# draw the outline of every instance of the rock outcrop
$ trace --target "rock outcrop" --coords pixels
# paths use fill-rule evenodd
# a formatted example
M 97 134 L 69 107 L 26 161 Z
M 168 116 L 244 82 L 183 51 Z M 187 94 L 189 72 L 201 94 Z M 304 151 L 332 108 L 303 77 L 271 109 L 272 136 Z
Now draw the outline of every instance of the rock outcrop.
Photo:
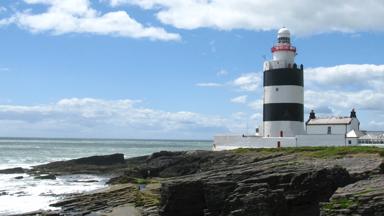
M 343 151 L 341 155 L 311 157 L 311 154 L 280 151 L 252 151 L 243 153 L 239 151 L 209 152 L 200 151 L 190 152 L 161 152 L 151 155 L 123 176 L 111 180 L 111 183 L 124 182 L 128 175 L 142 178 L 159 177 L 164 178 L 162 182 L 160 211 L 162 216 L 220 216 L 275 215 L 287 216 L 291 215 L 298 216 L 303 215 L 307 216 L 320 215 L 320 205 L 329 201 L 336 190 L 365 179 L 381 171 L 382 158 L 377 154 L 373 153 L 365 154 L 348 154 Z M 321 212 L 325 215 L 329 214 Z
M 85 173 L 112 173 L 119 176 L 109 180 L 109 184 L 113 185 L 108 191 L 76 196 L 53 205 L 63 209 L 57 214 L 101 214 L 116 207 L 133 203 L 141 208 L 142 216 L 307 216 L 365 215 L 369 216 L 384 215 L 384 166 L 382 162 L 384 153 L 382 149 L 357 147 L 345 148 L 325 148 L 252 149 L 242 149 L 231 151 L 213 152 L 207 151 L 171 152 L 162 151 L 148 156 L 125 159 L 121 156 L 94 157 L 64 162 L 57 162 L 33 168 L 34 173 L 62 174 Z M 148 189 L 151 185 L 157 185 L 155 190 Z M 106 162 L 106 158 L 112 158 L 111 162 Z
M 52 175 L 53 174 L 57 175 L 74 174 L 110 174 L 126 167 L 126 162 L 123 154 L 111 154 L 113 155 L 94 156 L 77 159 L 65 161 L 59 161 L 33 167 L 33 169 L 27 172 L 35 175 L 46 174 Z
M 378 216 L 384 215 L 384 175 L 374 175 L 365 180 L 362 180 L 344 187 L 338 189 L 335 194 L 331 197 L 330 201 L 322 204 L 321 211 L 321 215 L 328 216 L 346 216 L 350 215 L 371 216 Z
M 327 201 L 338 187 L 343 187 L 351 182 L 351 177 L 345 168 L 336 166 L 331 168 L 324 168 L 318 167 L 299 161 L 292 155 L 268 158 L 261 158 L 254 162 L 232 166 L 218 170 L 212 170 L 175 178 L 163 184 L 162 189 L 162 198 L 161 213 L 165 216 L 229 216 L 280 215 L 282 216 L 319 215 L 319 203 Z
M 21 174 L 25 173 L 25 169 L 24 169 L 20 167 L 15 167 L 17 168 L 13 168 L 0 170 L 0 174 Z

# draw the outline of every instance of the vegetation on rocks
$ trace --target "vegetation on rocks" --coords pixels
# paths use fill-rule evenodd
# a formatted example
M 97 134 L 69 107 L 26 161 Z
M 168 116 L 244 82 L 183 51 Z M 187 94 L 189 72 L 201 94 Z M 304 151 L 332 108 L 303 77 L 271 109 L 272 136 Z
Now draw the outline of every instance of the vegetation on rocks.
M 320 158 L 340 158 L 348 155 L 363 154 L 378 154 L 382 157 L 384 157 L 384 148 L 373 147 L 363 146 L 352 146 L 348 147 L 298 147 L 276 148 L 261 148 L 257 149 L 253 148 L 242 148 L 231 150 L 236 153 L 243 154 L 255 152 L 262 153 L 275 153 L 294 154 L 298 154 L 304 156 Z

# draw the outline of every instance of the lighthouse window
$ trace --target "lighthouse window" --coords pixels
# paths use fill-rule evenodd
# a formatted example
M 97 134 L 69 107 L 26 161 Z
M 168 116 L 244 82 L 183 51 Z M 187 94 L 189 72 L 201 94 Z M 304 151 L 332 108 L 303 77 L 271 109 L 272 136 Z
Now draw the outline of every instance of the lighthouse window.
M 279 88 L 274 89 L 277 91 L 279 91 Z
M 278 42 L 281 43 L 290 43 L 290 38 L 288 37 L 280 37 L 279 39 L 278 37 Z

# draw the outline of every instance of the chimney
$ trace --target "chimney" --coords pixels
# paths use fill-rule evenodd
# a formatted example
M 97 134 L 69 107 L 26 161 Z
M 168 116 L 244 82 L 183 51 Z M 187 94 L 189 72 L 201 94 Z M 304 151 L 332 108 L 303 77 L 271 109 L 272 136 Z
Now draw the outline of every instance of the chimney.
M 311 110 L 310 114 L 309 119 L 316 119 L 316 116 L 314 110 Z

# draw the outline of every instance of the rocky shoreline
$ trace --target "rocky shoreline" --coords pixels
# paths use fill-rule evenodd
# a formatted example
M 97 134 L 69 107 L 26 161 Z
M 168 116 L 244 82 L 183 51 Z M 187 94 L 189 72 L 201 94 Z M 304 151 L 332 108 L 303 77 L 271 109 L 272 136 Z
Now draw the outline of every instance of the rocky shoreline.
M 93 174 L 110 176 L 107 189 L 84 194 L 73 195 L 60 202 L 51 205 L 61 210 L 48 212 L 34 212 L 23 215 L 126 215 L 161 216 L 250 216 L 260 215 L 264 216 L 312 216 L 321 215 L 325 216 L 342 215 L 384 215 L 384 168 L 383 161 L 384 149 L 367 147 L 323 147 L 319 148 L 246 149 L 219 152 L 203 151 L 175 152 L 158 152 L 151 155 L 127 159 L 121 154 L 83 158 L 69 161 L 57 162 L 35 167 L 30 170 L 16 169 L 1 170 L 0 173 L 11 173 L 26 172 L 37 177 L 52 177 L 71 174 Z

